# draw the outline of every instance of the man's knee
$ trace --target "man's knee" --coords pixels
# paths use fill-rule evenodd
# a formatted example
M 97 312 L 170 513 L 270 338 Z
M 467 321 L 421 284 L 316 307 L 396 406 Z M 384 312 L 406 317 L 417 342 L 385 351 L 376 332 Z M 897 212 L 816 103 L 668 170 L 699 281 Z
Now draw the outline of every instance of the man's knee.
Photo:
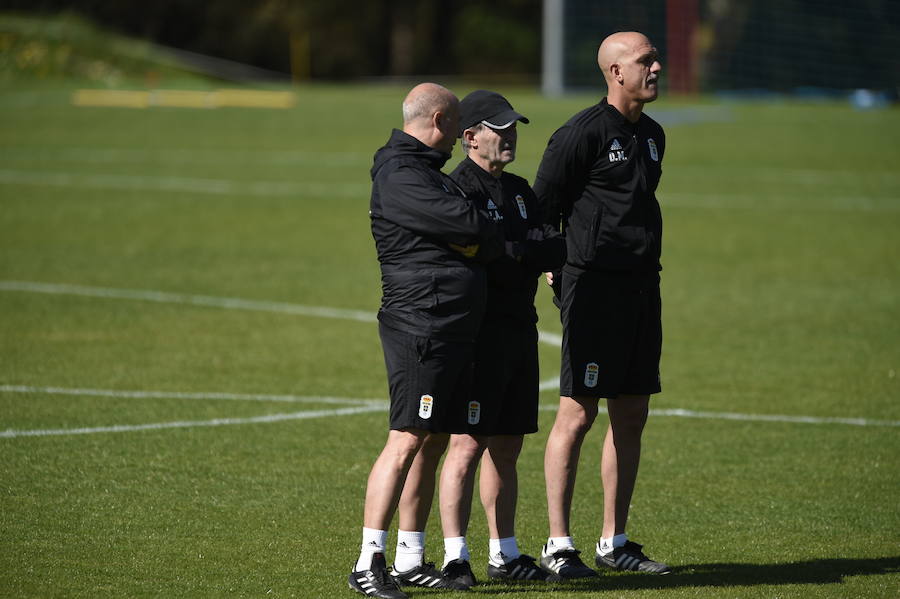
M 450 443 L 450 449 L 448 455 L 448 459 L 465 463 L 473 462 L 478 460 L 482 454 L 487 444 L 487 438 L 474 436 L 465 434 L 456 434 L 451 436 Z
M 414 456 L 425 444 L 426 439 L 429 435 L 427 431 L 416 429 L 404 429 L 400 430 L 390 430 L 388 436 L 383 452 L 393 455 L 400 456 Z
M 520 435 L 498 435 L 491 438 L 488 444 L 488 449 L 491 459 L 498 468 L 505 466 L 515 466 L 523 445 L 523 437 Z
M 584 435 L 591 429 L 598 413 L 598 399 L 576 397 L 578 398 L 561 397 L 559 409 L 554 427 L 571 434 Z
M 608 411 L 611 426 L 615 432 L 624 434 L 637 435 L 641 434 L 646 423 L 649 411 L 649 396 L 630 396 L 624 395 L 608 401 Z

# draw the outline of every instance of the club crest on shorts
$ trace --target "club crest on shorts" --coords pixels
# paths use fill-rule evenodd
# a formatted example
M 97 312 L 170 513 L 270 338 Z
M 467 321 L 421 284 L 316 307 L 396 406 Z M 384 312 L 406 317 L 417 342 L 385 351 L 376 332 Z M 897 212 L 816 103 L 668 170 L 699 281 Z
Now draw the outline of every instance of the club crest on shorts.
M 431 395 L 426 394 L 421 396 L 420 400 L 419 409 L 419 417 L 426 420 L 430 418 L 432 414 L 433 410 L 433 406 L 434 400 Z
M 651 160 L 658 162 L 659 158 L 658 151 L 656 143 L 653 138 L 648 138 L 647 142 L 650 154 Z
M 599 370 L 599 366 L 596 362 L 592 362 L 587 364 L 585 370 L 584 383 L 585 387 L 592 388 L 596 387 L 598 383 Z
M 481 409 L 480 402 L 476 401 L 470 401 L 468 405 L 468 423 L 471 425 L 477 425 L 480 421 L 480 411 Z
M 527 220 L 528 216 L 527 215 L 526 207 L 523 196 L 516 194 L 515 198 L 518 208 L 520 214 L 523 219 Z

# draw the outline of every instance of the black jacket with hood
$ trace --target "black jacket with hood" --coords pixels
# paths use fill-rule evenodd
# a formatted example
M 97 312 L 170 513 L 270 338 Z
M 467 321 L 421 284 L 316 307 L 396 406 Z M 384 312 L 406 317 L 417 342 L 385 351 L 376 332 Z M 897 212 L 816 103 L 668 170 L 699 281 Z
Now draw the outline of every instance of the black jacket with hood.
M 474 340 L 484 314 L 486 298 L 486 273 L 482 263 L 500 255 L 503 250 L 502 237 L 493 222 L 472 203 L 451 179 L 440 171 L 450 156 L 426 145 L 404 132 L 395 129 L 385 146 L 376 152 L 371 173 L 373 182 L 370 209 L 372 231 L 381 268 L 383 298 L 378 318 L 385 326 L 419 336 L 466 342 Z

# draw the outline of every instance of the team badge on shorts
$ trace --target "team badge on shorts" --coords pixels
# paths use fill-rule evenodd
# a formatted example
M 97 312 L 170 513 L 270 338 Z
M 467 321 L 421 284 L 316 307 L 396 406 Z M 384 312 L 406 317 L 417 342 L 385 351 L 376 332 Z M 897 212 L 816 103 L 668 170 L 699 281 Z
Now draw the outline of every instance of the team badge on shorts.
M 587 363 L 585 370 L 584 383 L 585 387 L 589 388 L 593 388 L 597 386 L 598 382 L 599 369 L 599 365 L 595 362 Z
M 428 420 L 431 417 L 433 409 L 433 403 L 434 401 L 431 395 L 426 394 L 421 396 L 420 400 L 419 411 L 418 413 L 420 418 Z
M 476 401 L 470 401 L 468 405 L 468 423 L 471 425 L 477 425 L 480 421 L 480 403 Z
M 659 158 L 658 151 L 656 143 L 653 138 L 648 138 L 647 142 L 650 154 L 651 160 L 658 162 Z
M 522 196 L 517 194 L 515 198 L 518 208 L 520 214 L 523 219 L 527 220 L 528 216 L 527 215 L 526 206 L 524 200 Z

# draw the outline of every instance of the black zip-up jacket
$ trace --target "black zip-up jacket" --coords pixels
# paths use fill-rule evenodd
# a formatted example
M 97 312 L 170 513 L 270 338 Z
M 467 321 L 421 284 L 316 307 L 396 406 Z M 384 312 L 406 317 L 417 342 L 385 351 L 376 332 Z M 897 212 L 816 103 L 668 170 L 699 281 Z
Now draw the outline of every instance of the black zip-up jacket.
M 488 300 L 486 318 L 510 318 L 531 323 L 537 322 L 534 300 L 540 273 L 557 269 L 564 265 L 566 252 L 565 239 L 552 227 L 543 223 L 534 192 L 524 178 L 505 172 L 497 179 L 467 157 L 450 175 L 474 203 L 501 226 L 506 241 L 513 242 L 514 256 L 505 254 L 487 265 Z M 530 229 L 541 229 L 544 240 L 527 240 L 527 234 Z
M 376 152 L 371 173 L 373 182 L 370 209 L 372 231 L 381 268 L 383 296 L 378 318 L 386 326 L 418 336 L 437 337 L 453 341 L 471 341 L 475 338 L 484 313 L 486 297 L 486 277 L 484 265 L 479 262 L 494 258 L 502 252 L 502 240 L 494 224 L 469 201 L 455 183 L 440 170 L 450 156 L 430 147 L 396 128 L 385 146 Z M 461 248 L 479 246 L 475 258 L 466 257 Z M 460 250 L 451 248 L 451 244 L 459 246 Z
M 534 188 L 546 221 L 564 232 L 567 240 L 567 263 L 581 269 L 640 273 L 661 270 L 662 216 L 655 194 L 662 172 L 661 166 L 665 149 L 665 137 L 662 127 L 644 113 L 634 125 L 604 98 L 601 102 L 578 113 L 551 136 L 537 173 Z

